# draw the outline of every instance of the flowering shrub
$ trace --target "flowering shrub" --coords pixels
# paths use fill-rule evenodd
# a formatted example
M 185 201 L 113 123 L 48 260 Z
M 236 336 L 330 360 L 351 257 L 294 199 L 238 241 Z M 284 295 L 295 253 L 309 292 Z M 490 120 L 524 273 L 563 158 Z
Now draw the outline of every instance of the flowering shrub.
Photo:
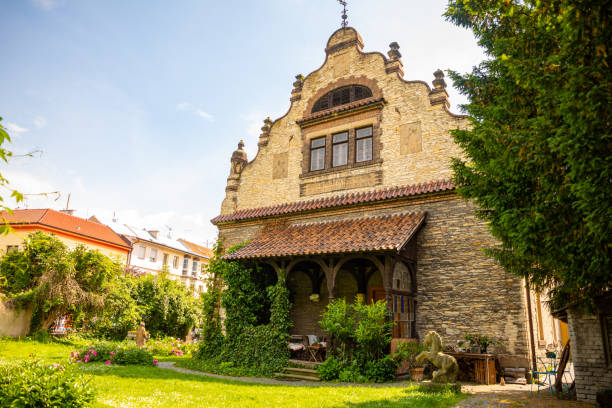
M 59 364 L 44 364 L 36 360 L 28 360 L 15 364 L 0 364 L 0 406 L 5 407 L 57 407 L 74 408 L 91 406 L 95 398 L 93 387 L 89 386 L 88 381 L 69 367 L 65 367 Z
M 194 349 L 194 345 L 186 342 L 177 337 L 161 337 L 148 342 L 146 349 L 155 355 L 164 356 L 183 356 L 191 353 Z
M 120 345 L 108 343 L 99 343 L 85 348 L 79 351 L 71 351 L 71 359 L 78 363 L 104 362 L 107 365 L 115 364 L 126 365 L 150 365 L 154 364 L 153 355 L 149 350 L 144 349 L 140 349 L 132 345 Z

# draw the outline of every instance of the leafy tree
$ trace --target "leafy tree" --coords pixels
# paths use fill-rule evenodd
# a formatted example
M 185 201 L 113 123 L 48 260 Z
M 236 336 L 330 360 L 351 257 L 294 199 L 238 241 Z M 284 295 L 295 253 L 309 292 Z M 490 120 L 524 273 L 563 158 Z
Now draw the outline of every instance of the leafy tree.
M 130 275 L 120 275 L 111 281 L 111 288 L 104 300 L 104 309 L 90 320 L 92 330 L 97 337 L 115 340 L 122 340 L 126 338 L 128 331 L 137 329 L 141 320 L 141 308 L 132 296 L 132 290 L 136 283 L 137 278 Z
M 0 124 L 0 159 L 6 163 L 8 163 L 9 158 L 13 157 L 13 153 L 4 147 L 2 146 L 7 142 L 11 143 L 11 139 L 8 133 L 1 123 Z M 10 190 L 10 196 L 18 203 L 23 201 L 23 195 L 17 191 L 8 187 L 9 181 L 0 174 L 0 187 Z M 5 221 L 0 224 L 0 234 L 5 234 L 10 230 L 10 226 Z M 0 210 L 5 211 L 11 211 L 11 208 L 4 205 L 4 198 L 0 195 Z M 0 117 L 0 123 L 2 121 L 2 117 Z
M 194 326 L 198 318 L 199 310 L 197 302 L 190 291 L 181 283 L 170 279 L 163 274 L 158 276 L 149 275 L 136 279 L 131 291 L 131 295 L 140 309 L 142 319 L 153 336 L 158 334 L 181 337 L 185 337 L 190 329 Z
M 609 2 L 601 1 L 553 0 L 451 0 L 445 15 L 454 24 L 471 29 L 489 57 L 467 74 L 449 73 L 458 89 L 470 99 L 463 108 L 470 114 L 471 128 L 453 132 L 455 140 L 464 149 L 467 158 L 454 160 L 455 181 L 462 196 L 475 201 L 480 208 L 478 215 L 489 223 L 491 233 L 501 241 L 500 245 L 487 251 L 507 270 L 524 277 L 538 290 L 549 290 L 553 308 L 570 302 L 591 307 L 594 298 L 612 287 L 610 244 L 612 216 L 611 145 L 609 116 L 611 88 L 608 50 L 611 34 L 608 22 Z
M 38 231 L 31 234 L 25 239 L 23 250 L 6 254 L 0 261 L 0 274 L 3 278 L 3 285 L 0 289 L 15 303 L 21 306 L 32 306 L 33 316 L 31 330 L 47 330 L 57 317 L 70 313 L 86 316 L 92 316 L 103 308 L 105 295 L 110 291 L 109 280 L 121 272 L 121 266 L 100 253 L 81 246 L 72 251 L 61 241 L 53 236 Z

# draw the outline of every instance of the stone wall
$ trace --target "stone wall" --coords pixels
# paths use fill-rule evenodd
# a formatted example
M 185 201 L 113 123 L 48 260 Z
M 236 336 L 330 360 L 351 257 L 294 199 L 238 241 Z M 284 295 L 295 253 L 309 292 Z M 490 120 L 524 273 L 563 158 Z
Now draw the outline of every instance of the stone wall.
M 30 308 L 19 310 L 8 306 L 0 301 L 0 337 L 4 336 L 19 337 L 26 336 L 29 331 L 32 316 L 32 312 Z
M 577 310 L 573 309 L 568 311 L 568 323 L 572 349 L 572 358 L 574 365 L 574 369 L 577 399 L 581 401 L 595 402 L 596 394 L 600 389 L 612 388 L 612 366 L 606 360 L 603 341 L 602 328 L 598 315 L 590 315 Z
M 417 280 L 418 286 L 417 331 L 421 339 L 427 330 L 437 330 L 447 344 L 454 344 L 467 333 L 481 333 L 503 341 L 509 354 L 528 358 L 528 347 L 526 313 L 520 279 L 505 272 L 482 253 L 481 248 L 496 244 L 484 224 L 474 216 L 474 206 L 452 194 L 404 200 L 392 203 L 379 203 L 364 207 L 327 210 L 310 214 L 293 215 L 266 221 L 256 220 L 220 225 L 220 236 L 225 239 L 227 245 L 233 245 L 252 238 L 266 222 L 285 222 L 297 224 L 424 210 L 428 212 L 426 223 L 417 236 Z M 310 304 L 303 304 L 309 311 L 304 313 L 312 315 L 321 312 Z M 307 292 L 311 285 L 307 280 Z M 321 292 L 322 303 L 325 295 Z

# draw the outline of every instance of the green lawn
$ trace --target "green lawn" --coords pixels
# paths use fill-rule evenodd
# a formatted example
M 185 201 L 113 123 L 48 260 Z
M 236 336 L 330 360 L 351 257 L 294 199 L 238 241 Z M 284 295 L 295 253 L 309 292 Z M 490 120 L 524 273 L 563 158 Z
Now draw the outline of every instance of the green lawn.
M 450 407 L 465 396 L 448 393 L 425 393 L 418 391 L 417 387 L 344 387 L 323 385 L 318 387 L 304 387 L 252 384 L 184 374 L 154 367 L 114 366 L 108 367 L 101 363 L 80 364 L 80 370 L 91 377 L 91 383 L 98 391 L 97 407 L 258 407 L 346 407 L 355 408 L 378 407 Z M 31 354 L 46 361 L 65 362 L 74 346 L 52 343 L 46 344 L 30 341 L 0 340 L 0 360 L 7 361 L 27 358 Z

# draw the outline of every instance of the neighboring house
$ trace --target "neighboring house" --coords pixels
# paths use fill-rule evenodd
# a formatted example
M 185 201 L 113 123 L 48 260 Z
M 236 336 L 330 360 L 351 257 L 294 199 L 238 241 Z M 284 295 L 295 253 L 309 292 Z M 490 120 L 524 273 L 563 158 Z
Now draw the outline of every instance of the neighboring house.
M 198 295 L 206 290 L 205 272 L 210 258 L 202 251 L 196 251 L 180 241 L 163 234 L 156 230 L 147 230 L 134 227 L 114 221 L 108 222 L 100 221 L 95 216 L 89 219 L 104 223 L 131 244 L 132 250 L 127 262 L 127 269 L 136 274 L 150 274 L 155 275 L 167 268 L 170 279 L 179 280 L 193 291 L 194 295 Z
M 449 133 L 453 129 L 470 127 L 466 116 L 450 113 L 443 71 L 434 72 L 433 88 L 423 81 L 404 81 L 399 45 L 391 42 L 387 57 L 378 52 L 363 52 L 363 40 L 353 27 L 337 30 L 327 41 L 323 66 L 306 76 L 296 76 L 287 113 L 274 121 L 266 119 L 259 139 L 257 156 L 249 162 L 241 141 L 231 158 L 231 167 L 220 215 L 212 219 L 226 248 L 248 242 L 225 258 L 259 264 L 263 273 L 273 276 L 284 271 L 292 297 L 292 334 L 323 334 L 317 321 L 330 299 L 342 297 L 351 302 L 357 297 L 368 301 L 385 300 L 396 323 L 392 338 L 423 338 L 427 330 L 437 330 L 447 345 L 455 345 L 469 333 L 480 333 L 503 342 L 513 366 L 531 367 L 528 361 L 545 349 L 548 342 L 561 341 L 561 329 L 552 319 L 548 324 L 533 299 L 529 302 L 523 279 L 507 273 L 480 249 L 497 244 L 484 222 L 475 216 L 476 206 L 458 196 L 452 181 L 451 158 L 464 155 Z M 543 337 L 536 338 L 541 323 Z
M 0 213 L 0 220 L 4 219 L 11 227 L 12 231 L 5 235 L 0 235 L 0 253 L 4 254 L 8 251 L 23 249 L 23 243 L 28 234 L 37 231 L 53 234 L 70 248 L 74 248 L 81 243 L 91 249 L 95 249 L 106 255 L 123 263 L 127 261 L 132 246 L 110 228 L 104 225 L 71 215 L 72 214 L 48 209 L 15 209 L 12 214 L 5 212 Z

